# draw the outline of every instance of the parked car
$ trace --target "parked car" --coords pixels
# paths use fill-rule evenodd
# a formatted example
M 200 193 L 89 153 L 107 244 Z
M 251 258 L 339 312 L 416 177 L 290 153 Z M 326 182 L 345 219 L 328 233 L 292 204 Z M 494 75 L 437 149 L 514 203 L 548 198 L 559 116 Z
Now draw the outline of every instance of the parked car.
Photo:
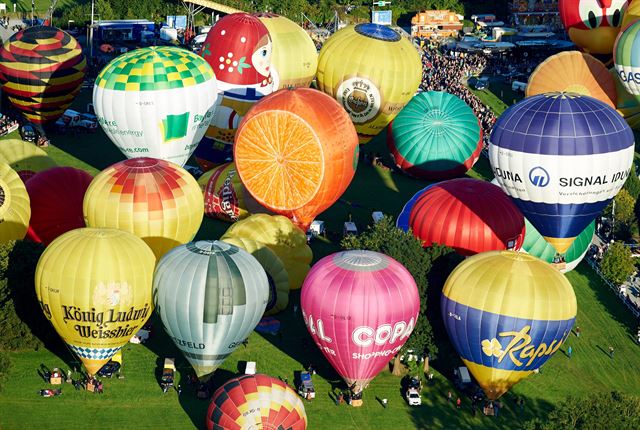
M 111 378 L 115 372 L 116 373 L 120 368 L 121 364 L 116 361 L 110 360 L 98 371 L 97 375 L 103 377 Z
M 313 382 L 312 383 L 311 373 L 307 371 L 300 372 L 300 383 L 298 386 L 298 394 L 306 400 L 310 400 L 315 398 L 315 390 Z
M 174 376 L 176 368 L 175 367 L 175 358 L 165 358 L 164 363 L 161 379 L 161 386 L 165 392 L 174 385 Z
M 407 401 L 410 406 L 414 406 L 421 405 L 422 402 L 420 393 L 417 389 L 413 388 L 408 388 L 405 395 Z
M 20 135 L 22 139 L 23 140 L 29 142 L 35 143 L 38 137 L 38 134 L 35 127 L 32 123 L 27 123 L 20 127 Z

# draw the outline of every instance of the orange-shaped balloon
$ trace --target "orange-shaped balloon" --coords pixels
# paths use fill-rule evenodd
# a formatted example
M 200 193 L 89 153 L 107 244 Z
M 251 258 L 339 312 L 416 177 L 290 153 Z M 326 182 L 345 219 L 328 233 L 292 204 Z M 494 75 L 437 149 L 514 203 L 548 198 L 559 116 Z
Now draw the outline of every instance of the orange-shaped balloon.
M 604 64 L 599 60 L 588 54 L 575 51 L 567 51 L 549 57 L 534 70 L 529 79 L 526 91 L 527 97 L 550 92 L 570 92 L 593 97 L 615 108 L 617 101 L 616 86 L 613 78 Z
M 242 182 L 259 203 L 276 213 L 289 217 L 299 227 L 305 231 L 316 216 L 334 203 L 344 192 L 354 176 L 358 158 L 358 137 L 349 116 L 333 98 L 319 91 L 307 88 L 282 89 L 262 99 L 250 110 L 237 131 L 234 149 L 236 166 Z

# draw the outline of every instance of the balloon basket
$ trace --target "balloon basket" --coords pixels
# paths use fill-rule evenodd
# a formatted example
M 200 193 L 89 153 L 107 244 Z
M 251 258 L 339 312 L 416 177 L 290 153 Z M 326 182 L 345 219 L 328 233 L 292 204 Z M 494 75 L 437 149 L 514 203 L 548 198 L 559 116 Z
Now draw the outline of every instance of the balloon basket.
M 363 404 L 363 400 L 361 399 L 351 400 L 351 406 L 354 407 L 361 407 Z

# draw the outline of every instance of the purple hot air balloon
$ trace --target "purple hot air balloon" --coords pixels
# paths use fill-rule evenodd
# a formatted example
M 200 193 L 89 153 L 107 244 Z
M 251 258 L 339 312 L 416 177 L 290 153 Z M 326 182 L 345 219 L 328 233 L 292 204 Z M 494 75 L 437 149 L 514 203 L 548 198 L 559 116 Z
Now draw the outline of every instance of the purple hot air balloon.
M 301 305 L 305 323 L 314 341 L 329 361 L 355 393 L 359 394 L 401 348 L 412 332 L 419 314 L 420 298 L 414 279 L 406 268 L 389 256 L 371 251 L 354 250 L 335 253 L 324 258 L 314 265 L 304 281 L 301 294 Z

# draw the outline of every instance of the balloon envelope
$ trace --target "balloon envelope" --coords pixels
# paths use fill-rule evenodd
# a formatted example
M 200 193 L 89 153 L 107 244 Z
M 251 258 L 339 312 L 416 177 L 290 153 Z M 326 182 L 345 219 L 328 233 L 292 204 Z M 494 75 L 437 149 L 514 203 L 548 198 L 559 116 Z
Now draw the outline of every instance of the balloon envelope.
M 615 69 L 622 84 L 629 93 L 640 97 L 640 21 L 635 21 L 622 31 L 616 41 L 614 51 L 614 57 Z
M 441 182 L 430 186 L 417 193 L 412 200 L 412 205 L 407 204 L 400 215 L 398 226 L 405 223 L 400 219 L 407 221 L 405 231 L 410 228 L 415 236 L 423 242 L 424 246 L 430 246 L 435 243 L 451 247 L 462 255 L 472 255 L 476 253 L 494 250 L 513 249 L 520 249 L 525 233 L 523 216 L 506 194 L 498 187 L 485 181 L 467 178 L 461 178 Z
M 265 310 L 268 298 L 268 281 L 264 270 L 258 261 L 244 250 L 221 241 L 198 241 L 175 247 L 159 261 L 154 275 L 153 288 L 154 302 L 166 332 L 192 365 L 198 377 L 207 377 L 245 340 L 257 325 Z
M 301 399 L 293 389 L 278 379 L 265 375 L 257 374 L 255 375 L 244 375 L 230 380 L 216 390 L 210 402 L 205 423 L 208 430 L 216 430 L 221 429 L 232 430 L 265 429 L 302 430 L 307 429 L 307 419 L 305 409 Z
M 355 130 L 348 116 L 334 99 L 316 90 L 305 88 L 281 90 L 265 98 L 255 105 L 243 121 L 237 133 L 234 147 L 235 163 L 242 182 L 253 197 L 269 210 L 288 217 L 305 232 L 315 217 L 333 204 L 344 192 L 354 176 L 358 158 L 358 142 Z
M 570 38 L 579 48 L 588 53 L 608 55 L 612 53 L 614 42 L 620 30 L 623 15 L 628 3 L 627 0 L 559 0 L 558 6 L 562 22 Z
M 154 47 L 134 50 L 115 58 L 100 73 L 96 79 L 93 95 L 93 101 L 98 121 L 109 138 L 127 158 L 150 157 L 162 159 L 183 166 L 191 155 L 204 134 L 213 115 L 217 100 L 216 78 L 212 69 L 201 57 L 189 51 L 175 47 Z
M 538 66 L 530 76 L 526 90 L 526 97 L 551 92 L 570 92 L 593 97 L 615 108 L 617 101 L 617 97 L 615 83 L 608 70 L 602 62 L 591 55 L 574 51 L 568 51 L 556 54 L 548 58 Z
M 324 44 L 319 55 L 317 77 L 318 88 L 336 99 L 349 114 L 356 128 L 361 143 L 366 143 L 386 127 L 410 100 L 419 87 L 422 74 L 422 66 L 419 54 L 412 44 L 389 27 L 370 23 L 348 26 L 334 33 Z
M 151 301 L 152 278 L 155 262 L 154 255 L 142 240 L 129 233 L 112 229 L 81 228 L 65 233 L 48 246 L 38 261 L 35 278 L 36 294 L 42 310 L 63 340 L 82 361 L 89 374 L 94 374 L 117 352 L 128 342 L 147 321 L 153 309 Z
M 617 100 L 616 108 L 619 114 L 623 116 L 628 125 L 634 130 L 640 130 L 640 100 L 633 95 L 629 93 L 623 85 L 617 72 L 613 68 L 609 70 L 613 78 L 616 86 Z
M 24 238 L 27 232 L 31 211 L 29 196 L 24 184 L 16 172 L 7 164 L 0 162 L 0 243 L 4 243 L 13 240 L 20 240 Z
M 31 204 L 31 218 L 27 237 L 32 240 L 47 245 L 60 235 L 71 230 L 84 227 L 85 223 L 82 213 L 82 202 L 86 191 L 93 178 L 90 174 L 82 170 L 70 167 L 55 167 L 39 173 L 27 181 L 26 186 Z
M 622 187 L 629 174 L 634 154 L 634 139 L 632 131 L 622 117 L 609 106 L 594 98 L 568 93 L 548 93 L 527 98 L 512 106 L 499 117 L 492 131 L 489 149 L 489 157 L 493 172 L 502 188 L 513 200 L 525 216 L 559 253 L 565 253 L 576 236 L 590 224 Z
M 336 253 L 323 258 L 315 264 L 305 280 L 301 294 L 301 305 L 304 319 L 311 337 L 335 369 L 356 394 L 361 392 L 369 383 L 388 363 L 404 344 L 411 333 L 419 315 L 420 301 L 418 290 L 413 278 L 406 268 L 390 257 L 376 252 L 356 250 Z
M 13 170 L 17 172 L 21 179 L 25 182 L 37 173 L 44 170 L 57 166 L 53 159 L 49 157 L 45 151 L 31 143 L 17 139 L 7 139 L 2 141 L 0 148 L 0 162 L 9 164 Z
M 571 285 L 563 275 L 548 264 L 532 256 L 511 251 L 493 251 L 472 256 L 457 266 L 445 282 L 441 298 L 441 311 L 448 335 L 455 348 L 489 399 L 496 400 L 512 386 L 542 366 L 560 347 L 569 334 L 574 323 L 577 310 L 576 298 Z
M 130 232 L 143 239 L 152 250 L 158 259 L 175 246 L 188 242 L 196 235 L 202 221 L 203 198 L 196 180 L 190 174 L 180 167 L 167 161 L 144 157 L 122 161 L 107 168 L 96 176 L 87 190 L 83 205 L 83 212 L 88 226 L 95 227 L 115 228 Z
M 482 131 L 480 123 L 473 111 L 466 103 L 454 95 L 444 92 L 431 91 L 417 94 L 402 110 L 389 126 L 388 130 L 387 145 L 396 164 L 399 168 L 413 176 L 426 180 L 445 179 L 462 175 L 474 165 L 478 158 L 482 149 Z
M 21 112 L 28 121 L 38 124 L 50 123 L 60 117 L 79 92 L 85 75 L 86 61 L 81 46 L 76 39 L 60 29 L 47 26 L 32 26 L 13 34 L 0 49 L 0 78 L 3 93 L 7 94 L 9 100 L 16 109 Z
M 250 215 L 249 217 L 230 226 L 221 239 L 234 238 L 242 238 L 251 239 L 266 244 L 280 259 L 284 265 L 289 277 L 290 289 L 299 289 L 309 271 L 313 255 L 312 251 L 307 242 L 305 233 L 294 225 L 289 219 L 283 216 L 274 216 L 265 214 Z

